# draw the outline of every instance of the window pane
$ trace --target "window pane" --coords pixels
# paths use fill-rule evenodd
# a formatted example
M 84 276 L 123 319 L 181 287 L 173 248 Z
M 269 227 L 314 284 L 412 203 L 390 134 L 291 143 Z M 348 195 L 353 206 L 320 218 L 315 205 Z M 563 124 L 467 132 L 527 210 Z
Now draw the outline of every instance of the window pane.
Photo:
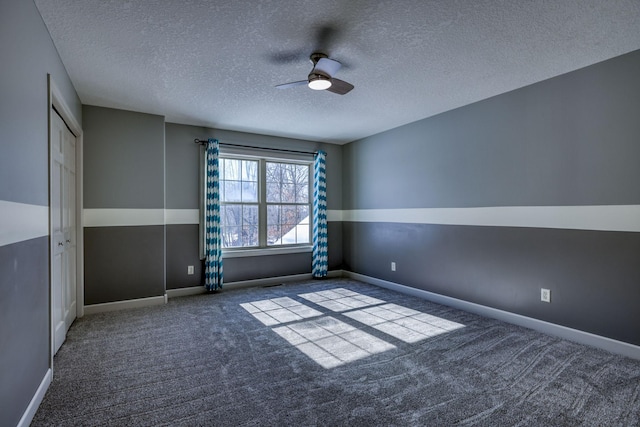
M 257 226 L 258 224 L 258 206 L 246 206 L 246 204 L 243 208 L 243 225 L 253 225 Z
M 310 224 L 309 212 L 309 208 L 306 204 L 305 206 L 297 206 L 297 213 L 298 223 Z
M 223 181 L 224 187 L 224 193 L 225 197 L 224 202 L 238 202 L 242 200 L 241 195 L 241 183 L 238 181 Z
M 310 243 L 310 238 L 309 234 L 310 220 L 309 214 L 310 210 L 309 205 L 268 205 L 267 210 L 267 223 L 269 228 L 268 245 L 280 245 Z M 279 223 L 280 227 L 276 227 Z
M 295 229 L 295 225 L 282 225 L 281 228 L 281 234 L 282 232 L 281 238 L 278 244 L 295 244 L 295 235 L 296 231 Z
M 298 223 L 297 212 L 297 207 L 295 206 L 282 206 L 282 219 L 281 223 L 284 224 L 294 225 Z
M 278 225 L 270 225 L 267 229 L 267 244 L 270 245 L 279 244 L 281 234 L 280 233 L 280 226 Z
M 227 219 L 226 207 L 225 206 L 221 206 L 220 209 L 220 223 L 221 227 L 222 227 L 228 224 Z
M 309 166 L 305 165 L 296 165 L 296 183 L 299 184 L 306 184 L 308 187 L 309 175 Z
M 309 199 L 308 184 L 297 184 L 296 187 L 296 198 L 295 202 L 298 203 L 309 203 Z
M 242 180 L 247 181 L 258 182 L 258 161 L 244 160 L 242 167 Z
M 284 203 L 295 203 L 296 199 L 295 194 L 295 184 L 284 184 L 282 185 L 281 198 L 281 202 Z
M 280 198 L 281 185 L 278 183 L 269 183 L 269 182 L 265 185 L 267 185 L 267 202 L 274 202 L 278 203 L 281 201 Z
M 242 224 L 242 214 L 241 216 L 242 209 L 242 205 L 225 205 L 221 207 L 221 221 L 223 226 L 238 226 Z
M 241 238 L 240 231 L 240 227 L 223 227 L 223 247 L 240 247 L 242 243 Z
M 282 232 L 283 234 L 281 240 L 281 244 L 285 245 L 290 244 L 296 244 L 297 242 L 296 235 L 297 231 L 295 226 L 283 226 L 282 228 Z
M 309 231 L 309 224 L 304 224 L 306 225 L 299 225 L 297 229 L 298 232 L 297 237 L 297 243 L 299 244 L 304 243 L 308 243 L 310 242 Z
M 297 228 L 297 243 L 310 243 L 310 222 L 309 205 L 303 206 L 298 206 L 298 214 L 299 222 Z
M 223 180 L 237 180 L 239 181 L 241 177 L 240 173 L 241 167 L 241 160 L 233 159 L 224 159 L 224 171 Z
M 280 218 L 280 206 L 278 205 L 271 205 L 267 206 L 267 225 L 278 225 L 281 223 Z
M 282 226 L 285 227 L 291 227 L 287 233 L 283 235 L 282 242 L 283 240 L 283 244 L 291 244 L 308 243 L 309 239 L 308 233 L 309 233 L 309 224 L 298 224 L 291 226 Z
M 282 173 L 282 182 L 285 183 L 295 183 L 296 181 L 296 165 L 283 163 L 279 165 L 281 165 Z
M 258 187 L 257 183 L 251 182 L 242 182 L 242 202 L 258 202 Z
M 242 232 L 243 242 L 243 246 L 258 246 L 258 226 L 244 226 Z
M 229 247 L 232 240 L 231 232 L 228 227 L 221 227 L 221 239 L 222 247 L 224 248 Z
M 281 173 L 280 164 L 271 162 L 267 162 L 266 165 L 266 181 L 269 182 L 281 182 Z

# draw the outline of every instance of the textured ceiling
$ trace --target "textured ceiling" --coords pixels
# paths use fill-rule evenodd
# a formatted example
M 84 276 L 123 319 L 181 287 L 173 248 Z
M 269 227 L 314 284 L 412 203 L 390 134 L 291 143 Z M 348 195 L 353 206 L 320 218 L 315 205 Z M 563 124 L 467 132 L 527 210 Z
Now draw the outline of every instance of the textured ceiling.
M 216 1 L 194 0 L 35 0 L 83 104 L 88 104 L 165 115 L 166 121 L 217 128 L 338 143 L 345 143 L 614 57 L 640 48 L 640 0 L 445 0 L 437 1 L 415 0 L 238 0 Z M 344 96 L 311 90 L 304 86 L 279 91 L 274 85 L 304 79 L 312 68 L 307 56 L 318 48 L 344 64 L 337 77 L 356 85 L 353 91 Z

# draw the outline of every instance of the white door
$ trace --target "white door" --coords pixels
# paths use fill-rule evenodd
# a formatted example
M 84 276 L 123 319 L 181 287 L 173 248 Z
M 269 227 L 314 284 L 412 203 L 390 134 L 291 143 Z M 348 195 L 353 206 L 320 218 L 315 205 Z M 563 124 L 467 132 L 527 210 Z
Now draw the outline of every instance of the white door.
M 76 157 L 76 139 L 58 114 L 52 109 L 51 114 L 51 148 L 50 152 L 51 162 L 51 199 L 50 214 L 51 218 L 52 288 L 52 310 L 53 348 L 55 354 L 65 340 L 67 331 L 76 317 Z

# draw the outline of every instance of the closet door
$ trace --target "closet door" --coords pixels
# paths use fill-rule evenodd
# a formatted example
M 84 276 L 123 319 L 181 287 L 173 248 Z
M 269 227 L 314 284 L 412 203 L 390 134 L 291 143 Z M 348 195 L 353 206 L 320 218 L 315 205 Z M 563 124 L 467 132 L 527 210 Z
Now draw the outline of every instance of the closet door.
M 56 112 L 52 110 L 50 161 L 51 159 L 50 208 L 51 232 L 51 274 L 53 345 L 55 354 L 65 340 L 67 331 L 76 317 L 76 237 L 75 233 L 76 217 L 76 179 L 75 136 L 71 133 L 62 119 Z
M 65 250 L 65 275 L 66 279 L 64 287 L 65 290 L 63 310 L 65 322 L 65 334 L 75 319 L 76 315 L 76 222 L 76 138 L 65 125 L 64 149 L 65 197 L 65 205 L 63 223 L 63 230 L 65 238 L 64 246 Z

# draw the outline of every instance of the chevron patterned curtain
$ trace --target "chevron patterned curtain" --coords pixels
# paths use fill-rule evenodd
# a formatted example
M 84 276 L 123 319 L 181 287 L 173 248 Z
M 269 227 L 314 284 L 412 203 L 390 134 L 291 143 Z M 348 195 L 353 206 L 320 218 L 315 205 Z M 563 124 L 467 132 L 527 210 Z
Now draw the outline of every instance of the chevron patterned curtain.
M 312 265 L 312 274 L 314 278 L 322 278 L 327 276 L 328 268 L 327 216 L 326 215 L 326 174 L 325 170 L 326 154 L 324 151 L 320 151 L 315 155 L 314 168 L 313 213 L 313 242 Z
M 217 139 L 209 139 L 206 145 L 206 159 L 205 224 L 205 287 L 207 291 L 214 291 L 223 287 L 223 269 L 221 239 L 220 224 L 220 206 L 219 183 L 219 144 Z

